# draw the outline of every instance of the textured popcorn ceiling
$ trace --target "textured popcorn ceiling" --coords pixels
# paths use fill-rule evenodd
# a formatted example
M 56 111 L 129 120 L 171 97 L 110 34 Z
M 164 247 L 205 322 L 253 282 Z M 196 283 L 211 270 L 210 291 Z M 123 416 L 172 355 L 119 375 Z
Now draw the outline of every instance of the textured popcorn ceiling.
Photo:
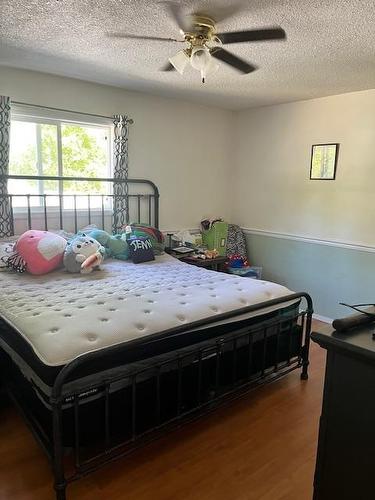
M 181 49 L 182 44 L 134 40 L 109 39 L 106 34 L 109 30 L 156 36 L 178 37 L 179 33 L 172 20 L 168 18 L 162 4 L 153 0 L 0 0 L 0 64 L 42 71 L 167 96 L 176 97 L 233 109 L 304 99 L 366 89 L 375 88 L 375 0 L 243 0 L 244 10 L 218 25 L 219 30 L 226 31 L 263 27 L 280 24 L 288 34 L 287 42 L 270 42 L 251 44 L 233 44 L 227 48 L 258 66 L 259 70 L 253 74 L 241 75 L 222 63 L 219 72 L 209 78 L 205 85 L 200 84 L 199 73 L 190 68 L 183 77 L 176 73 L 164 73 L 158 70 L 171 56 Z M 215 9 L 237 2 L 220 0 L 188 0 L 179 2 L 186 7 L 186 13 L 201 9 L 215 16 Z

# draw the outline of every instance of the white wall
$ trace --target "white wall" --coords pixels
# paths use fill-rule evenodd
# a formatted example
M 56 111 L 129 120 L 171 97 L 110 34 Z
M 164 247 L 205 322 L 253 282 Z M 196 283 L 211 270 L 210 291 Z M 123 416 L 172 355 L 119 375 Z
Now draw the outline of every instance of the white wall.
M 236 170 L 232 173 L 233 197 L 233 221 L 245 227 L 264 230 L 367 245 L 375 246 L 375 90 L 370 90 L 302 102 L 259 108 L 238 113 L 236 117 Z M 335 181 L 309 181 L 311 144 L 337 142 L 341 144 Z
M 227 192 L 229 173 L 228 167 L 232 158 L 231 148 L 233 124 L 233 112 L 181 102 L 177 100 L 167 99 L 96 84 L 29 71 L 0 67 L 0 94 L 9 96 L 16 101 L 110 116 L 116 113 L 125 113 L 134 119 L 135 124 L 131 126 L 129 146 L 130 164 L 130 176 L 147 178 L 154 181 L 159 187 L 161 195 L 160 225 L 162 229 L 173 229 L 191 227 L 196 227 L 203 216 L 210 215 L 221 215 L 229 218 L 231 201 Z
M 360 92 L 301 102 L 253 109 L 237 113 L 124 90 L 30 71 L 0 67 L 0 94 L 10 95 L 13 100 L 106 115 L 122 112 L 131 116 L 135 122 L 130 131 L 130 176 L 150 178 L 159 186 L 161 194 L 161 228 L 168 229 L 197 226 L 201 217 L 207 215 L 221 215 L 245 227 L 367 245 L 375 245 L 375 204 L 373 200 L 375 188 L 375 90 Z M 311 144 L 326 142 L 341 142 L 336 181 L 309 181 L 309 173 Z

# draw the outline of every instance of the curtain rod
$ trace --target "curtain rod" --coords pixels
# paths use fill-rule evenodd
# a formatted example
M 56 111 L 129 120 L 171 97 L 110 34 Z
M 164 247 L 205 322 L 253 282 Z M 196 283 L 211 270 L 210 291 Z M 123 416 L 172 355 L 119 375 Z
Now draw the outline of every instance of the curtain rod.
M 18 105 L 34 107 L 38 108 L 51 110 L 56 111 L 67 112 L 82 115 L 90 116 L 100 118 L 111 119 L 109 120 L 113 121 L 113 116 L 109 117 L 109 116 L 100 115 L 89 113 L 70 110 L 45 106 L 34 104 L 27 103 L 23 102 L 11 101 L 13 103 Z M 134 120 L 129 118 L 128 123 L 133 125 L 134 121 Z

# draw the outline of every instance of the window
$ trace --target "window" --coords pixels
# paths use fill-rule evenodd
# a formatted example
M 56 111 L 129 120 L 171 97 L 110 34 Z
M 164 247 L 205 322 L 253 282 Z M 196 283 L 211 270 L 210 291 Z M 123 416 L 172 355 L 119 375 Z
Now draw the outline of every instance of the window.
M 11 122 L 9 174 L 14 175 L 78 177 L 111 177 L 111 124 L 91 124 L 46 117 L 25 115 L 13 113 Z M 9 193 L 20 195 L 46 195 L 46 204 L 51 207 L 59 205 L 59 195 L 64 195 L 63 204 L 65 209 L 73 208 L 74 202 L 78 208 L 87 208 L 87 196 L 78 196 L 74 199 L 73 194 L 80 195 L 96 194 L 101 195 L 110 194 L 110 183 L 38 180 L 11 180 L 8 185 Z M 14 208 L 27 207 L 27 198 L 23 196 L 14 196 L 13 203 Z M 44 201 L 42 196 L 30 196 L 30 205 L 34 207 L 43 206 Z M 90 202 L 91 207 L 99 206 L 99 197 L 94 196 Z

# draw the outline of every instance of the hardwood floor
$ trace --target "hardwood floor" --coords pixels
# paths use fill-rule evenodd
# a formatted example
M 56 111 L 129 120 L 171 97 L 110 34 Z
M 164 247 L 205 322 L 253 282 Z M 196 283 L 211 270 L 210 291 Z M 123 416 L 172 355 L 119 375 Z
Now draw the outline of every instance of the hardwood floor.
M 278 381 L 254 391 L 241 400 L 163 438 L 124 459 L 114 463 L 87 477 L 68 486 L 68 500 L 275 500 L 310 500 L 312 496 L 312 485 L 322 393 L 325 359 L 325 352 L 312 342 L 310 372 L 309 381 L 300 381 L 300 371 L 295 371 Z M 52 487 L 52 475 L 46 458 L 15 409 L 9 406 L 0 409 L 0 500 L 49 500 L 54 498 Z M 315 321 L 314 330 L 321 326 Z

